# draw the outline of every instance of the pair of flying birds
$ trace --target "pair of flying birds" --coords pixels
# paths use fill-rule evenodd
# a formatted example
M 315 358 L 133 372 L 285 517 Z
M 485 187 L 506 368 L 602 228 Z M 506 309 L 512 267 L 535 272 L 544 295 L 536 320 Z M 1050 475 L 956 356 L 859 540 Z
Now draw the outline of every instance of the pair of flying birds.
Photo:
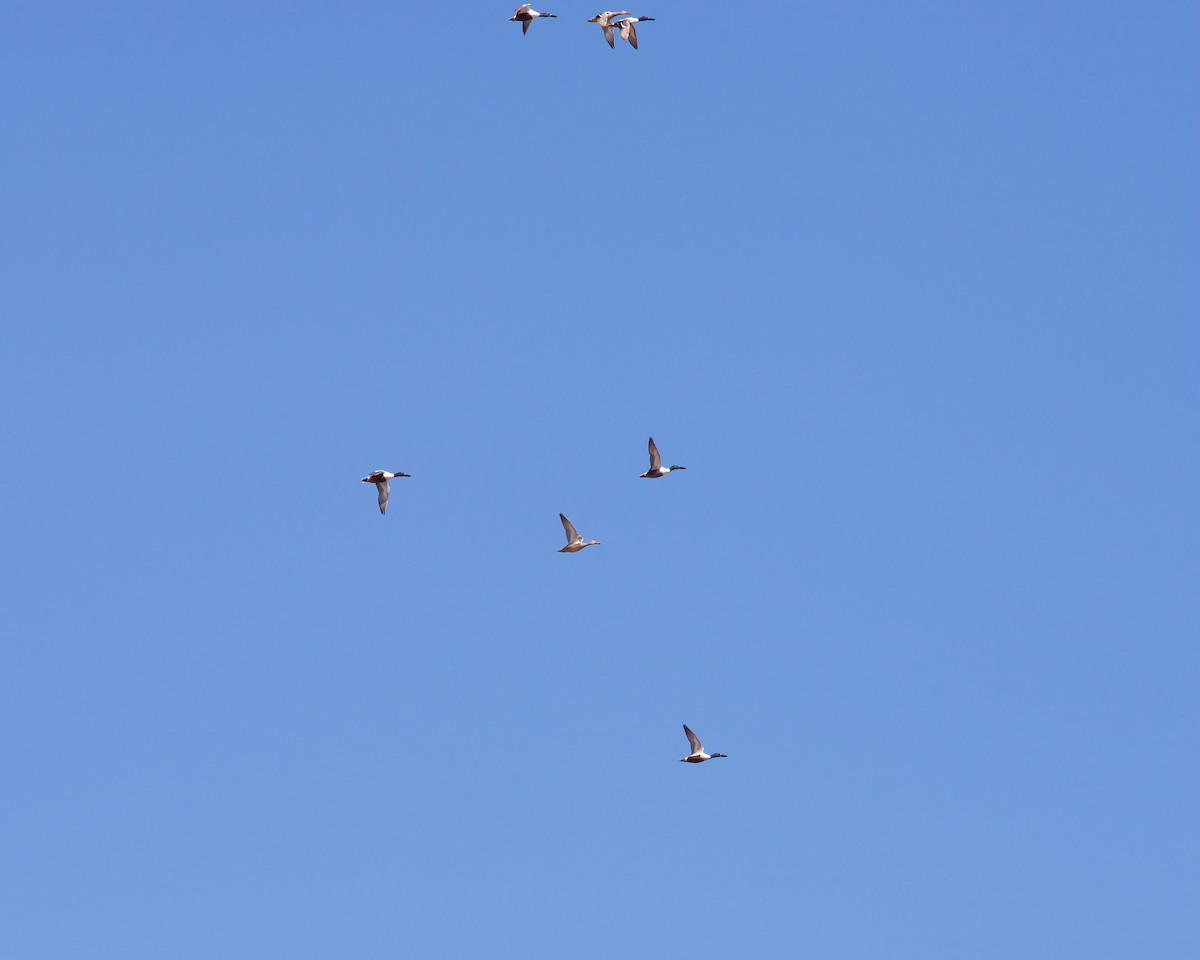
M 614 36 L 614 26 L 619 33 L 621 39 L 627 41 L 634 49 L 638 48 L 636 25 L 642 22 L 655 20 L 655 18 L 630 16 L 627 11 L 606 11 L 591 18 L 586 22 L 598 24 L 601 28 L 605 39 L 611 48 L 615 47 Z M 508 22 L 521 22 L 523 33 L 528 31 L 529 26 L 536 18 L 557 18 L 556 14 L 533 11 L 530 4 L 523 4 L 514 11 L 514 15 Z
M 640 475 L 640 478 L 660 478 L 673 471 L 687 469 L 679 465 L 663 466 L 660 455 L 654 440 L 650 437 L 648 443 L 648 448 L 650 460 L 650 467 L 648 471 Z M 584 541 L 574 526 L 561 512 L 560 519 L 563 525 L 567 540 L 567 545 L 557 552 L 575 553 L 587 546 L 601 544 L 598 540 Z

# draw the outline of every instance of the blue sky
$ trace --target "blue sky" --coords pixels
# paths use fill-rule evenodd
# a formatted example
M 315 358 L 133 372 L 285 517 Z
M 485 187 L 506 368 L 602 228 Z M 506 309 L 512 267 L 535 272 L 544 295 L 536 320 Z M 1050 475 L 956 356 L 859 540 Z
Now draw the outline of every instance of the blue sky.
M 609 48 L 571 0 L 523 37 L 508 4 L 413 9 L 385 3 L 23 5 L 5 17 L 2 254 L 5 590 L 0 688 L 5 779 L 0 935 L 8 957 L 462 957 L 1193 958 L 1200 950 L 1197 480 L 1198 47 L 1194 4 L 1088 3 L 646 6 L 640 49 Z M 359 478 L 377 467 L 405 471 L 384 518 Z M 647 434 L 685 474 L 641 481 Z M 728 761 L 685 766 L 684 721 Z M 602 547 L 562 556 L 561 510 Z

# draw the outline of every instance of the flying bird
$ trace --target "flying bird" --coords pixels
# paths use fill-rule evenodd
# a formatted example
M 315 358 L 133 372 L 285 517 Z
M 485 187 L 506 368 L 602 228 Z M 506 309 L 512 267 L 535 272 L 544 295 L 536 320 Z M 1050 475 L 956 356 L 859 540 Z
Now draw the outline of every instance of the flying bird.
M 686 467 L 678 465 L 674 465 L 667 467 L 662 466 L 660 454 L 652 437 L 649 437 L 648 448 L 650 460 L 650 468 L 647 472 L 640 475 L 640 478 L 660 478 L 673 471 L 686 469 Z
M 611 49 L 615 47 L 613 28 L 610 21 L 614 17 L 626 15 L 629 11 L 607 11 L 597 15 L 587 21 L 589 23 L 597 23 L 602 29 L 604 37 Z
M 557 552 L 563 552 L 572 553 L 577 552 L 588 546 L 600 544 L 600 541 L 591 540 L 584 542 L 573 524 L 560 512 L 560 518 L 566 534 L 567 545 Z
M 390 490 L 388 481 L 395 478 L 408 478 L 412 475 L 402 472 L 391 472 L 383 470 L 376 470 L 360 480 L 364 483 L 372 483 L 376 485 L 378 492 L 378 503 L 381 514 L 385 513 Z
M 531 9 L 531 5 L 527 3 L 522 5 L 515 9 L 513 17 L 509 18 L 509 22 L 521 22 L 522 26 L 523 34 L 527 32 L 531 23 L 537 18 L 556 18 L 556 15 L 549 13 L 543 13 Z
M 634 49 L 638 48 L 636 25 L 641 22 L 652 21 L 656 18 L 646 17 L 629 17 L 613 24 L 619 28 L 619 34 L 621 39 L 627 41 Z
M 719 753 L 709 754 L 705 753 L 699 739 L 685 723 L 683 729 L 690 744 L 691 752 L 688 756 L 681 758 L 681 762 L 700 763 L 710 759 L 719 758 L 727 758 L 727 755 Z

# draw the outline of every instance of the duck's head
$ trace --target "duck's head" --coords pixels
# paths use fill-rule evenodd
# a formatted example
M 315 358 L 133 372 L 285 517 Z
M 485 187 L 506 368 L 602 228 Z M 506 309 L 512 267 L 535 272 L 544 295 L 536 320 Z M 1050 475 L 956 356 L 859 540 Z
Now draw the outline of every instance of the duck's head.
M 411 478 L 411 475 L 403 472 L 398 471 L 393 475 L 397 478 Z

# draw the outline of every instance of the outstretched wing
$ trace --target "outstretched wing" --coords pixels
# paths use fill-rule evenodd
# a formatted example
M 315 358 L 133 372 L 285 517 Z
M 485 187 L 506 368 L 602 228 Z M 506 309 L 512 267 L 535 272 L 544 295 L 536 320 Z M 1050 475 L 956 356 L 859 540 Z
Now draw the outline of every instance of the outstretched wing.
M 650 471 L 657 471 L 661 466 L 661 458 L 658 450 L 652 437 L 649 440 L 648 447 L 650 459 Z
M 390 490 L 388 481 L 384 480 L 376 483 L 378 494 L 378 503 L 381 514 L 386 512 L 386 507 L 389 496 Z
M 607 41 L 610 48 L 615 48 L 615 44 L 613 30 L 612 26 L 608 24 L 603 24 L 602 28 L 605 40 Z
M 685 723 L 683 729 L 687 737 L 693 755 L 703 752 L 701 743 L 697 737 Z
M 560 519 L 563 525 L 566 535 L 568 545 L 578 541 L 581 539 L 572 523 L 560 512 Z
M 638 43 L 635 23 L 632 21 L 625 21 L 628 25 L 628 41 L 634 49 L 638 49 Z
M 526 34 L 533 19 L 527 19 L 522 21 L 522 28 L 523 34 Z
M 529 11 L 532 5 L 528 3 L 522 5 L 515 9 L 514 16 L 518 16 L 525 12 Z

